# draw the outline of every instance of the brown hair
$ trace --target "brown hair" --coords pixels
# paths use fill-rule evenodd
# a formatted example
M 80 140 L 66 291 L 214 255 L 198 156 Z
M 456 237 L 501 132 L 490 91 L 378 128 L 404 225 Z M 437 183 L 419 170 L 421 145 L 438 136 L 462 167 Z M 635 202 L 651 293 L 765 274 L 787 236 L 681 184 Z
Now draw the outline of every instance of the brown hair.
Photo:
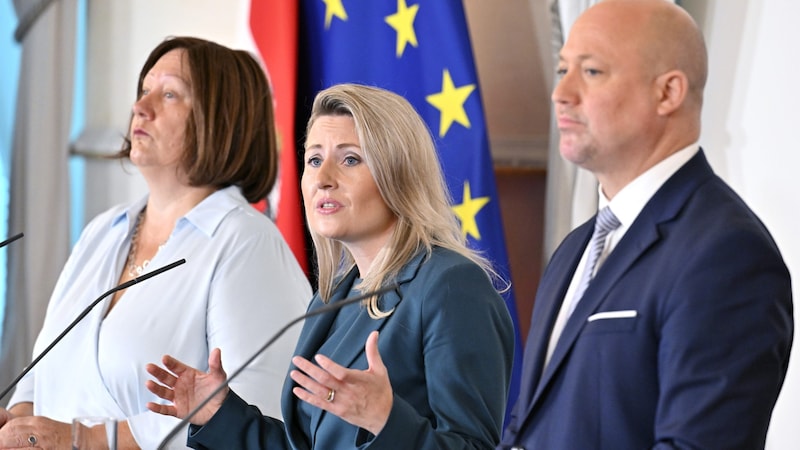
M 170 37 L 159 44 L 150 54 L 140 72 L 137 88 L 137 99 L 141 96 L 143 82 L 147 74 L 163 55 L 175 49 L 184 49 L 191 78 L 192 110 L 187 125 L 182 165 L 192 186 L 212 186 L 219 188 L 236 185 L 248 201 L 255 202 L 266 197 L 275 182 L 277 170 L 277 139 L 274 121 L 273 100 L 264 70 L 257 60 L 248 52 L 229 48 L 206 40 L 190 37 Z M 129 158 L 131 147 L 131 137 L 128 133 L 118 157 Z

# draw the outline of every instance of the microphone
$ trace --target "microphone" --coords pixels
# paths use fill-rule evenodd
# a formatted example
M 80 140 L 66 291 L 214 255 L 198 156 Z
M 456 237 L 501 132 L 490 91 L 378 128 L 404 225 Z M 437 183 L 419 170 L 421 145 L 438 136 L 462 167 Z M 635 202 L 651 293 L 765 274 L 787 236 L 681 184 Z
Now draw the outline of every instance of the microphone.
M 118 291 L 126 289 L 132 286 L 176 267 L 185 263 L 186 259 L 181 259 L 170 264 L 157 269 L 123 283 L 105 292 L 82 311 L 48 346 L 27 366 L 23 370 L 0 394 L 0 400 L 6 396 L 31 369 L 73 328 L 99 303 L 108 296 Z
M 197 406 L 192 410 L 166 435 L 157 448 L 157 450 L 163 450 L 165 447 L 184 426 L 188 424 L 191 418 L 196 414 L 216 395 L 224 388 L 262 353 L 268 348 L 291 327 L 299 322 L 314 316 L 323 314 L 343 308 L 343 307 L 366 299 L 374 296 L 378 296 L 396 289 L 399 287 L 395 282 L 374 291 L 340 300 L 335 302 L 324 305 L 312 311 L 306 313 L 292 320 L 283 327 L 277 332 L 259 349 Z
M 0 248 L 1 248 L 23 237 L 24 233 L 21 232 L 1 242 L 0 243 Z

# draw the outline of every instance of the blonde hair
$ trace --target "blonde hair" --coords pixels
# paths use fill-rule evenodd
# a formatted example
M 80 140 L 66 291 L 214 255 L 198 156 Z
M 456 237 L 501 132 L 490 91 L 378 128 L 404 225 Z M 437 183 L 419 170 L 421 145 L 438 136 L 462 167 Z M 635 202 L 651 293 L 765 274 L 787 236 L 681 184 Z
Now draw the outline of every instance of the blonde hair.
M 451 250 L 475 262 L 493 279 L 498 277 L 487 260 L 468 247 L 452 209 L 450 199 L 430 131 L 409 102 L 399 95 L 379 88 L 355 84 L 340 84 L 319 92 L 314 101 L 306 135 L 317 118 L 324 116 L 352 116 L 365 161 L 373 177 L 384 202 L 398 219 L 388 242 L 379 252 L 367 273 L 362 275 L 361 290 L 367 292 L 377 289 L 396 277 L 399 271 L 423 248 L 428 257 L 435 246 Z M 338 279 L 354 267 L 354 260 L 341 242 L 320 236 L 312 230 L 311 235 L 315 246 L 318 269 L 319 295 L 326 302 L 330 299 Z M 366 302 L 369 314 L 374 318 L 385 317 L 392 312 L 381 311 L 376 296 Z

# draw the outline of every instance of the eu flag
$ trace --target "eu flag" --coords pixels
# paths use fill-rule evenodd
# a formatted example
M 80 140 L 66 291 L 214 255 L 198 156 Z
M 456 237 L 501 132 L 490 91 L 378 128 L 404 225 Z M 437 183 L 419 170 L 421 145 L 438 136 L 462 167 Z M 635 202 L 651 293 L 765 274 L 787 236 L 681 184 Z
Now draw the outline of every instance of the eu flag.
M 305 0 L 301 5 L 299 75 L 312 97 L 318 91 L 336 83 L 350 82 L 378 86 L 400 94 L 412 103 L 433 133 L 448 187 L 455 203 L 452 207 L 471 246 L 489 259 L 504 279 L 510 280 L 503 230 L 481 99 L 466 20 L 461 2 L 452 0 Z M 504 297 L 515 325 L 516 348 L 509 403 L 517 398 L 522 351 L 513 293 L 509 289 Z

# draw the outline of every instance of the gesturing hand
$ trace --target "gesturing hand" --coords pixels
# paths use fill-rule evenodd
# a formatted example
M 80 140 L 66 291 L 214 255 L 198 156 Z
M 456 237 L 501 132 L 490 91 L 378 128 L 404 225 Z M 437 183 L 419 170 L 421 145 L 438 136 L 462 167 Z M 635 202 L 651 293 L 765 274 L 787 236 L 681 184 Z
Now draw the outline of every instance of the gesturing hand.
M 172 403 L 170 404 L 161 404 L 150 402 L 146 405 L 149 410 L 160 414 L 173 416 L 183 419 L 228 378 L 222 367 L 220 349 L 212 349 L 209 358 L 209 369 L 208 373 L 203 372 L 189 366 L 168 355 L 162 358 L 164 369 L 154 364 L 148 364 L 145 369 L 160 383 L 150 380 L 146 382 L 147 389 L 157 396 Z M 204 425 L 219 409 L 229 390 L 227 386 L 190 419 L 190 423 L 197 425 Z
M 300 386 L 293 388 L 293 393 L 300 399 L 312 405 L 334 414 L 353 425 L 363 428 L 376 435 L 381 431 L 389 417 L 393 402 L 393 393 L 387 370 L 382 361 L 377 347 L 378 331 L 373 331 L 366 340 L 365 349 L 368 366 L 364 371 L 345 368 L 322 355 L 316 355 L 315 359 L 319 366 L 297 355 L 291 360 L 298 370 L 292 370 L 289 375 Z

